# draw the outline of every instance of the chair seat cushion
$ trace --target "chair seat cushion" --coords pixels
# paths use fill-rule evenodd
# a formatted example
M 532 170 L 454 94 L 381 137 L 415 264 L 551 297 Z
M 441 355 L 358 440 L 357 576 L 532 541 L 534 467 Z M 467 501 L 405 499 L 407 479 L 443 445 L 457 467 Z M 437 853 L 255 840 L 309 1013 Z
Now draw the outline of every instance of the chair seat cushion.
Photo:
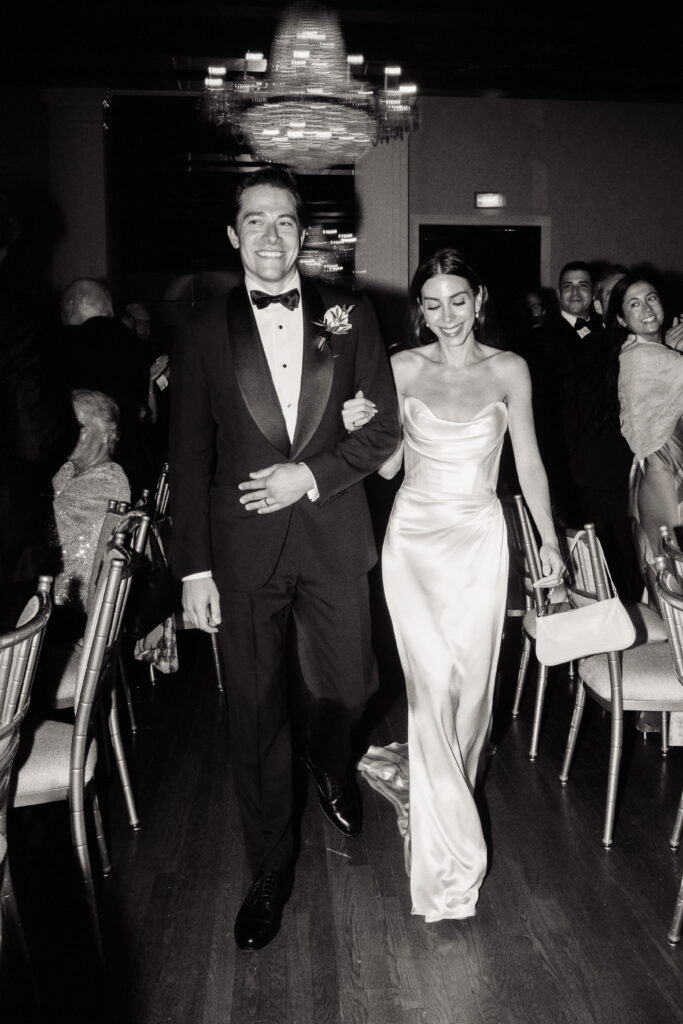
M 638 602 L 624 601 L 624 606 L 636 629 L 636 638 L 633 647 L 644 644 L 666 642 L 668 638 L 665 624 L 660 614 L 654 609 L 645 604 Z
M 622 653 L 622 673 L 623 705 L 626 710 L 683 710 L 683 688 L 675 673 L 669 642 L 646 644 L 628 649 Z M 611 701 L 611 692 L 607 654 L 597 654 L 580 660 L 578 664 L 579 675 L 585 686 L 605 702 Z
M 16 789 L 13 802 L 13 806 L 24 806 L 66 799 L 68 794 L 72 739 L 74 728 L 72 724 L 48 720 L 39 722 L 26 718 L 22 726 L 20 746 L 15 759 L 16 779 Z M 90 744 L 85 765 L 84 784 L 88 785 L 93 779 L 97 756 L 97 746 L 94 738 Z

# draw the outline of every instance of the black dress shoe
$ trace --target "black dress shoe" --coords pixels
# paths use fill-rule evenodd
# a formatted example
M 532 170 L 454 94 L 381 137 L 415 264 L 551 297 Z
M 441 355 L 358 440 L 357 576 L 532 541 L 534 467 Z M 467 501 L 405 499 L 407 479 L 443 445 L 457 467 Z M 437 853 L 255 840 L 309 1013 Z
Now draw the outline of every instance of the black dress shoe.
M 236 944 L 240 949 L 257 950 L 268 944 L 278 932 L 280 927 L 282 911 L 288 897 L 290 888 L 288 879 L 281 870 L 260 873 L 253 883 L 235 919 L 234 932 Z
M 323 771 L 315 766 L 305 755 L 303 759 L 313 776 L 319 792 L 319 802 L 324 814 L 340 833 L 348 837 L 355 836 L 360 833 L 362 825 L 362 808 L 360 796 L 355 780 L 352 776 L 340 779 Z

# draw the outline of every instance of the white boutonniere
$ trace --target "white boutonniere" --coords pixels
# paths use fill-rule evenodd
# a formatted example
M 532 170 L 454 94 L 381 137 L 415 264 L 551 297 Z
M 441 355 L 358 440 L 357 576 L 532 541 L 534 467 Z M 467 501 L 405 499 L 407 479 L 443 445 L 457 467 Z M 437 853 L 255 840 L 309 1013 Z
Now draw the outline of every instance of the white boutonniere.
M 330 336 L 331 335 L 343 335 L 348 334 L 353 327 L 349 321 L 349 316 L 355 307 L 355 305 L 341 306 L 337 305 L 328 309 L 325 313 L 322 321 L 313 321 L 314 324 L 322 328 L 324 333 L 320 335 L 317 344 L 318 350 L 322 351 Z

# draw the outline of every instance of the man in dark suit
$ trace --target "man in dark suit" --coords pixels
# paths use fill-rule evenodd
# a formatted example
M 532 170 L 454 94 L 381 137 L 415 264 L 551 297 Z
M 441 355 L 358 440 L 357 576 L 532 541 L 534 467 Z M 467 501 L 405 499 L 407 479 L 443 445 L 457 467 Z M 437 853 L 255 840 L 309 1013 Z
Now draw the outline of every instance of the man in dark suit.
M 619 592 L 625 597 L 635 598 L 641 589 L 628 514 L 628 482 L 632 456 L 618 426 L 607 416 L 604 399 L 608 359 L 607 340 L 601 320 L 593 307 L 593 282 L 589 265 L 581 260 L 565 264 L 560 273 L 558 291 L 561 315 L 547 321 L 535 332 L 536 362 L 529 361 L 534 395 L 541 409 L 536 423 L 540 446 L 551 439 L 549 475 L 554 482 L 557 512 L 566 525 L 578 528 L 588 522 L 594 522 Z
M 299 278 L 296 261 L 304 236 L 304 211 L 293 177 L 282 168 L 272 167 L 250 174 L 236 192 L 236 209 L 227 233 L 243 262 L 244 281 L 192 313 L 174 346 L 170 455 L 174 569 L 184 581 L 183 604 L 192 621 L 204 631 L 217 632 L 226 668 L 233 770 L 253 883 L 235 921 L 235 938 L 239 948 L 258 949 L 275 937 L 290 889 L 294 857 L 291 744 L 285 676 L 287 627 L 292 617 L 296 632 L 298 664 L 310 698 L 306 737 L 306 760 L 316 782 L 323 812 L 345 836 L 360 831 L 361 803 L 350 768 L 351 732 L 376 684 L 370 637 L 367 574 L 377 557 L 362 481 L 391 455 L 400 441 L 400 424 L 392 375 L 368 300 Z M 370 423 L 347 435 L 342 424 L 342 404 L 360 389 L 374 397 L 378 412 Z

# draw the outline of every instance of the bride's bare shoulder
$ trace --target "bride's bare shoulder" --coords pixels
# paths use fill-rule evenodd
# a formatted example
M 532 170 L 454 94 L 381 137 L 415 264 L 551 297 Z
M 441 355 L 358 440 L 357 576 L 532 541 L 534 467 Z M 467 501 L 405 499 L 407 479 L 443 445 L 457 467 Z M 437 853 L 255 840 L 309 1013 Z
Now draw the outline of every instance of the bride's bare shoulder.
M 393 354 L 391 358 L 392 369 L 398 388 L 402 390 L 402 386 L 411 381 L 421 370 L 429 356 L 426 350 L 434 346 L 425 346 L 402 350 Z
M 527 365 L 524 359 L 519 355 L 510 350 L 500 349 L 486 345 L 480 345 L 482 361 L 490 361 L 490 367 L 497 372 L 501 372 L 506 374 L 515 373 L 524 373 Z
M 431 361 L 433 358 L 433 353 L 437 345 L 435 343 L 407 349 L 403 349 L 395 353 L 391 357 L 391 362 L 393 367 L 406 368 L 418 368 L 423 365 L 425 361 Z

